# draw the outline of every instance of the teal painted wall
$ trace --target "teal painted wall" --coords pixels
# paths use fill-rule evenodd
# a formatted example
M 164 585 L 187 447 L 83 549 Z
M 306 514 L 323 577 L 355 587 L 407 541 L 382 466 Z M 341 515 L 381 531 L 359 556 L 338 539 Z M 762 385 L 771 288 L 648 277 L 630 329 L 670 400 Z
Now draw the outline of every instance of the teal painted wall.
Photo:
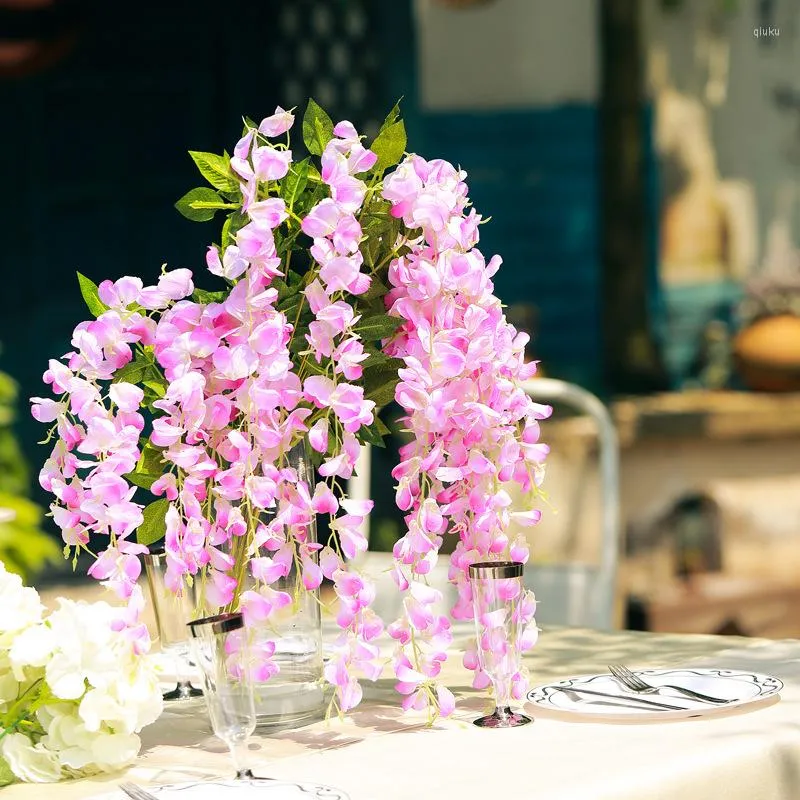
M 473 202 L 478 212 L 493 219 L 481 228 L 481 249 L 487 257 L 498 252 L 505 260 L 495 279 L 497 293 L 506 304 L 530 303 L 536 307 L 538 320 L 534 336 L 534 350 L 547 373 L 599 390 L 602 384 L 600 324 L 600 275 L 598 225 L 597 109 L 586 104 L 515 112 L 472 114 L 432 114 L 422 117 L 424 156 L 441 155 L 466 169 Z

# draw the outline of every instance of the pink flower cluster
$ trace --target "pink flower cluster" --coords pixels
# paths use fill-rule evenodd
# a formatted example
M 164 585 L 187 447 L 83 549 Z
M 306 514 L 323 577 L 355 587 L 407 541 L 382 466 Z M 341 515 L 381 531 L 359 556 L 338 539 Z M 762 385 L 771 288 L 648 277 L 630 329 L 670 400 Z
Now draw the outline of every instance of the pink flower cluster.
M 517 382 L 536 372 L 522 357 L 526 337 L 507 325 L 490 279 L 501 262 L 496 256 L 487 265 L 477 248 L 479 216 L 468 208 L 465 174 L 445 162 L 409 157 L 383 181 L 364 179 L 377 162 L 348 121 L 335 125 L 313 176 L 313 202 L 301 212 L 280 191 L 282 181 L 297 168 L 288 145 L 271 141 L 291 130 L 295 116 L 281 109 L 244 133 L 230 160 L 230 174 L 240 187 L 243 220 L 221 246 L 207 249 L 206 268 L 228 286 L 215 300 L 195 291 L 189 269 L 165 271 L 154 287 L 130 276 L 98 286 L 98 299 L 107 308 L 96 320 L 78 324 L 65 362 L 52 360 L 44 378 L 58 399 L 33 398 L 33 416 L 52 425 L 58 439 L 40 475 L 42 486 L 56 496 L 50 508 L 68 546 L 86 549 L 92 535 L 108 541 L 89 572 L 138 605 L 139 554 L 147 550 L 133 536 L 145 517 L 130 475 L 145 461 L 158 463 L 148 502 L 163 506 L 169 587 L 178 593 L 186 580 L 201 580 L 207 607 L 240 607 L 249 625 L 260 624 L 293 601 L 277 584 L 296 571 L 299 591 L 314 591 L 325 578 L 333 583 L 341 632 L 325 670 L 340 710 L 352 709 L 361 699 L 360 675 L 374 680 L 383 668 L 376 641 L 384 626 L 371 608 L 376 588 L 347 563 L 368 548 L 361 526 L 373 503 L 345 499 L 337 482 L 351 477 L 360 450 L 359 433 L 375 421 L 375 405 L 360 382 L 369 353 L 359 334 L 356 300 L 369 290 L 374 278 L 362 255 L 364 208 L 381 195 L 406 228 L 392 248 L 386 309 L 404 322 L 382 351 L 404 361 L 396 394 L 416 440 L 404 447 L 396 470 L 398 506 L 407 512 L 407 531 L 395 547 L 395 581 L 404 594 L 404 614 L 388 631 L 398 644 L 394 665 L 405 708 L 434 708 L 443 716 L 453 711 L 453 695 L 436 681 L 451 638 L 450 622 L 434 608 L 441 595 L 425 584 L 446 532 L 460 536 L 449 570 L 461 598 L 452 612 L 457 619 L 471 616 L 468 564 L 502 555 L 525 561 L 524 541 L 509 542 L 504 532 L 512 516 L 533 524 L 537 512 L 510 513 L 509 481 L 535 493 L 547 448 L 539 443 L 539 422 L 550 410 L 532 403 Z M 281 242 L 301 232 L 312 239 L 313 267 L 303 280 L 301 303 L 313 315 L 297 359 L 298 313 L 290 318 L 280 308 L 276 278 L 289 279 Z M 320 456 L 319 478 L 308 478 L 290 466 L 289 453 L 305 440 Z M 329 514 L 333 539 L 323 546 L 309 534 L 317 514 Z M 267 642 L 259 670 L 264 679 L 278 670 Z M 533 617 L 533 602 L 526 604 L 526 625 Z M 249 589 L 239 567 L 249 566 Z
M 310 446 L 325 454 L 331 433 L 342 449 L 320 465 L 320 475 L 350 478 L 361 448 L 355 433 L 363 426 L 373 423 L 375 402 L 365 399 L 363 387 L 350 382 L 361 378 L 366 352 L 354 327 L 359 320 L 344 294 L 361 295 L 369 289 L 372 278 L 361 270 L 364 261 L 360 248 L 363 233 L 357 215 L 367 194 L 367 184 L 356 176 L 372 169 L 377 155 L 362 146 L 357 132 L 350 122 L 341 122 L 333 128 L 334 136 L 321 153 L 321 180 L 328 186 L 330 197 L 320 200 L 303 219 L 302 231 L 314 240 L 310 252 L 319 267 L 319 280 L 312 281 L 304 293 L 315 320 L 310 323 L 307 340 L 317 364 L 327 357 L 333 365 L 333 375 L 307 377 L 303 386 L 308 398 L 327 413 L 309 431 Z M 374 681 L 381 673 L 380 651 L 374 640 L 383 632 L 383 623 L 369 607 L 375 596 L 375 586 L 363 576 L 345 567 L 344 557 L 351 560 L 367 549 L 367 542 L 361 531 L 362 521 L 373 505 L 344 499 L 340 504 L 345 513 L 331 521 L 331 529 L 339 536 L 341 555 L 326 547 L 319 558 L 321 573 L 333 583 L 338 602 L 337 624 L 343 629 L 335 644 L 334 655 L 325 666 L 324 676 L 336 689 L 337 705 L 344 712 L 359 704 L 363 692 L 356 677 L 358 673 Z
M 132 537 L 143 520 L 141 507 L 132 499 L 136 489 L 123 476 L 135 469 L 141 453 L 138 443 L 146 422 L 139 412 L 144 390 L 126 381 L 104 384 L 133 359 L 133 348 L 153 346 L 157 325 L 143 311 L 162 309 L 193 290 L 190 271 L 182 269 L 164 273 L 156 286 L 144 287 L 138 278 L 124 278 L 113 284 L 107 280 L 99 288 L 99 297 L 110 309 L 93 321 L 79 324 L 72 335 L 73 350 L 65 356 L 66 364 L 52 359 L 43 379 L 61 399 L 32 398 L 32 414 L 39 422 L 56 423 L 58 439 L 39 476 L 42 487 L 57 497 L 50 509 L 67 545 L 85 548 L 92 533 L 108 537 L 109 545 L 88 570 L 93 577 L 107 582 L 121 597 L 130 597 L 141 570 L 138 555 L 148 550 Z M 137 303 L 137 310 L 127 309 Z
M 401 219 L 412 233 L 407 238 L 408 253 L 391 261 L 387 307 L 406 321 L 385 351 L 404 360 L 395 397 L 406 413 L 405 423 L 414 440 L 401 449 L 401 462 L 393 471 L 397 484 L 396 501 L 406 515 L 407 532 L 394 546 L 394 580 L 405 594 L 405 616 L 389 629 L 399 646 L 394 664 L 399 690 L 408 696 L 405 704 L 420 707 L 432 700 L 437 677 L 448 641 L 448 621 L 433 611 L 439 597 L 421 582 L 435 565 L 444 533 L 456 533 L 460 539 L 451 557 L 449 575 L 460 597 L 451 614 L 456 620 L 473 617 L 468 568 L 471 563 L 505 557 L 525 563 L 529 554 L 523 538 L 510 542 L 505 533 L 512 517 L 526 525 L 538 521 L 537 511 L 510 512 L 511 498 L 505 486 L 513 482 L 532 495 L 542 479 L 547 446 L 539 443 L 539 423 L 551 410 L 532 401 L 518 383 L 536 373 L 536 363 L 525 364 L 523 357 L 527 334 L 519 333 L 506 321 L 490 280 L 502 262 L 496 256 L 487 264 L 477 247 L 480 216 L 468 208 L 466 174 L 442 160 L 427 161 L 412 154 L 384 181 L 383 196 L 392 203 L 392 214 Z M 530 596 L 522 605 L 523 646 L 533 646 L 535 603 Z M 464 663 L 476 672 L 475 685 L 488 685 L 471 654 Z M 450 697 L 437 697 L 442 714 L 451 708 Z M 522 678 L 518 676 L 516 690 L 522 692 Z

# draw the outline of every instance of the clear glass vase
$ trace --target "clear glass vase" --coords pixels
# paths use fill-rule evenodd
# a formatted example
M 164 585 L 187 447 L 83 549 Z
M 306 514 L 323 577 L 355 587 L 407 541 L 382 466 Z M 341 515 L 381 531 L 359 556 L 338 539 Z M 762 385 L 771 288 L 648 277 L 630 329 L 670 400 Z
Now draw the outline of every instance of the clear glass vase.
M 323 672 L 321 618 L 318 590 L 306 590 L 295 561 L 288 575 L 271 584 L 271 588 L 289 594 L 293 599 L 292 603 L 274 612 L 254 633 L 255 641 L 271 641 L 275 643 L 274 659 L 281 670 L 267 681 L 254 685 L 255 703 L 258 726 L 274 729 L 296 727 L 312 723 L 324 717 L 325 701 L 322 685 Z M 304 440 L 289 452 L 287 465 L 297 471 L 299 481 L 304 481 L 314 491 L 314 468 L 310 458 L 308 443 Z M 308 542 L 317 543 L 316 521 L 312 519 L 307 531 Z M 265 550 L 257 555 L 274 555 Z

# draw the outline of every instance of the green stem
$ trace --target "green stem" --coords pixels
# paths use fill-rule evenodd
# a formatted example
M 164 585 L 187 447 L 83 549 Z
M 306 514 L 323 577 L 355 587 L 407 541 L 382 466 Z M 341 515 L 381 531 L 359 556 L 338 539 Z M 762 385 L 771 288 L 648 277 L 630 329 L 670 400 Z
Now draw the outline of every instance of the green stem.
M 305 293 L 301 291 L 301 299 L 298 308 L 297 314 L 294 321 L 293 326 L 292 332 L 290 338 L 287 348 L 290 348 L 295 336 L 304 304 L 306 300 Z
M 225 612 L 232 612 L 238 609 L 239 602 L 243 589 L 243 585 L 248 562 L 248 553 L 250 541 L 255 532 L 254 527 L 254 521 L 248 507 L 248 513 L 246 517 L 247 523 L 247 532 L 243 535 L 235 539 L 232 546 L 232 556 L 234 560 L 233 575 L 236 581 L 236 585 L 233 596 L 230 603 L 225 608 Z
M 28 712 L 17 716 L 20 710 L 24 704 L 27 696 L 45 680 L 42 676 L 32 683 L 17 699 L 4 716 L 2 722 L 2 730 L 0 730 L 0 741 L 5 736 L 14 731 L 22 721 L 27 719 L 29 713 L 37 708 L 42 703 L 37 704 L 35 700 Z M 14 722 L 9 722 L 12 718 Z

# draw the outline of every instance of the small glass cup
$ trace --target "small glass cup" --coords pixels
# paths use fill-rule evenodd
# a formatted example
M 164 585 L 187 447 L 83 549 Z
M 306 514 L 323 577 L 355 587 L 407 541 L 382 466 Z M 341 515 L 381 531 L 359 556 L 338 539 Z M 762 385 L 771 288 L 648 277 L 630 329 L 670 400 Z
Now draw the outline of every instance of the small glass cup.
M 188 622 L 192 637 L 192 652 L 203 677 L 204 695 L 213 731 L 216 736 L 228 746 L 236 773 L 236 779 L 250 781 L 259 780 L 244 763 L 247 741 L 256 728 L 256 719 L 247 636 L 241 613 L 227 613 Z
M 496 706 L 494 713 L 476 720 L 474 724 L 480 727 L 495 728 L 517 727 L 532 722 L 530 718 L 510 709 L 513 676 L 520 670 L 519 640 L 521 632 L 517 607 L 524 594 L 522 578 L 523 564 L 516 562 L 495 561 L 471 564 L 469 570 L 477 637 L 477 651 L 480 667 L 490 678 L 494 686 Z
M 163 694 L 164 701 L 183 700 L 202 696 L 202 691 L 192 686 L 188 678 L 190 649 L 189 636 L 186 625 L 196 615 L 197 595 L 195 587 L 184 585 L 180 595 L 176 595 L 167 588 L 165 578 L 167 565 L 166 554 L 162 547 L 152 550 L 143 557 L 154 613 L 156 625 L 162 652 L 173 660 L 177 687 Z

